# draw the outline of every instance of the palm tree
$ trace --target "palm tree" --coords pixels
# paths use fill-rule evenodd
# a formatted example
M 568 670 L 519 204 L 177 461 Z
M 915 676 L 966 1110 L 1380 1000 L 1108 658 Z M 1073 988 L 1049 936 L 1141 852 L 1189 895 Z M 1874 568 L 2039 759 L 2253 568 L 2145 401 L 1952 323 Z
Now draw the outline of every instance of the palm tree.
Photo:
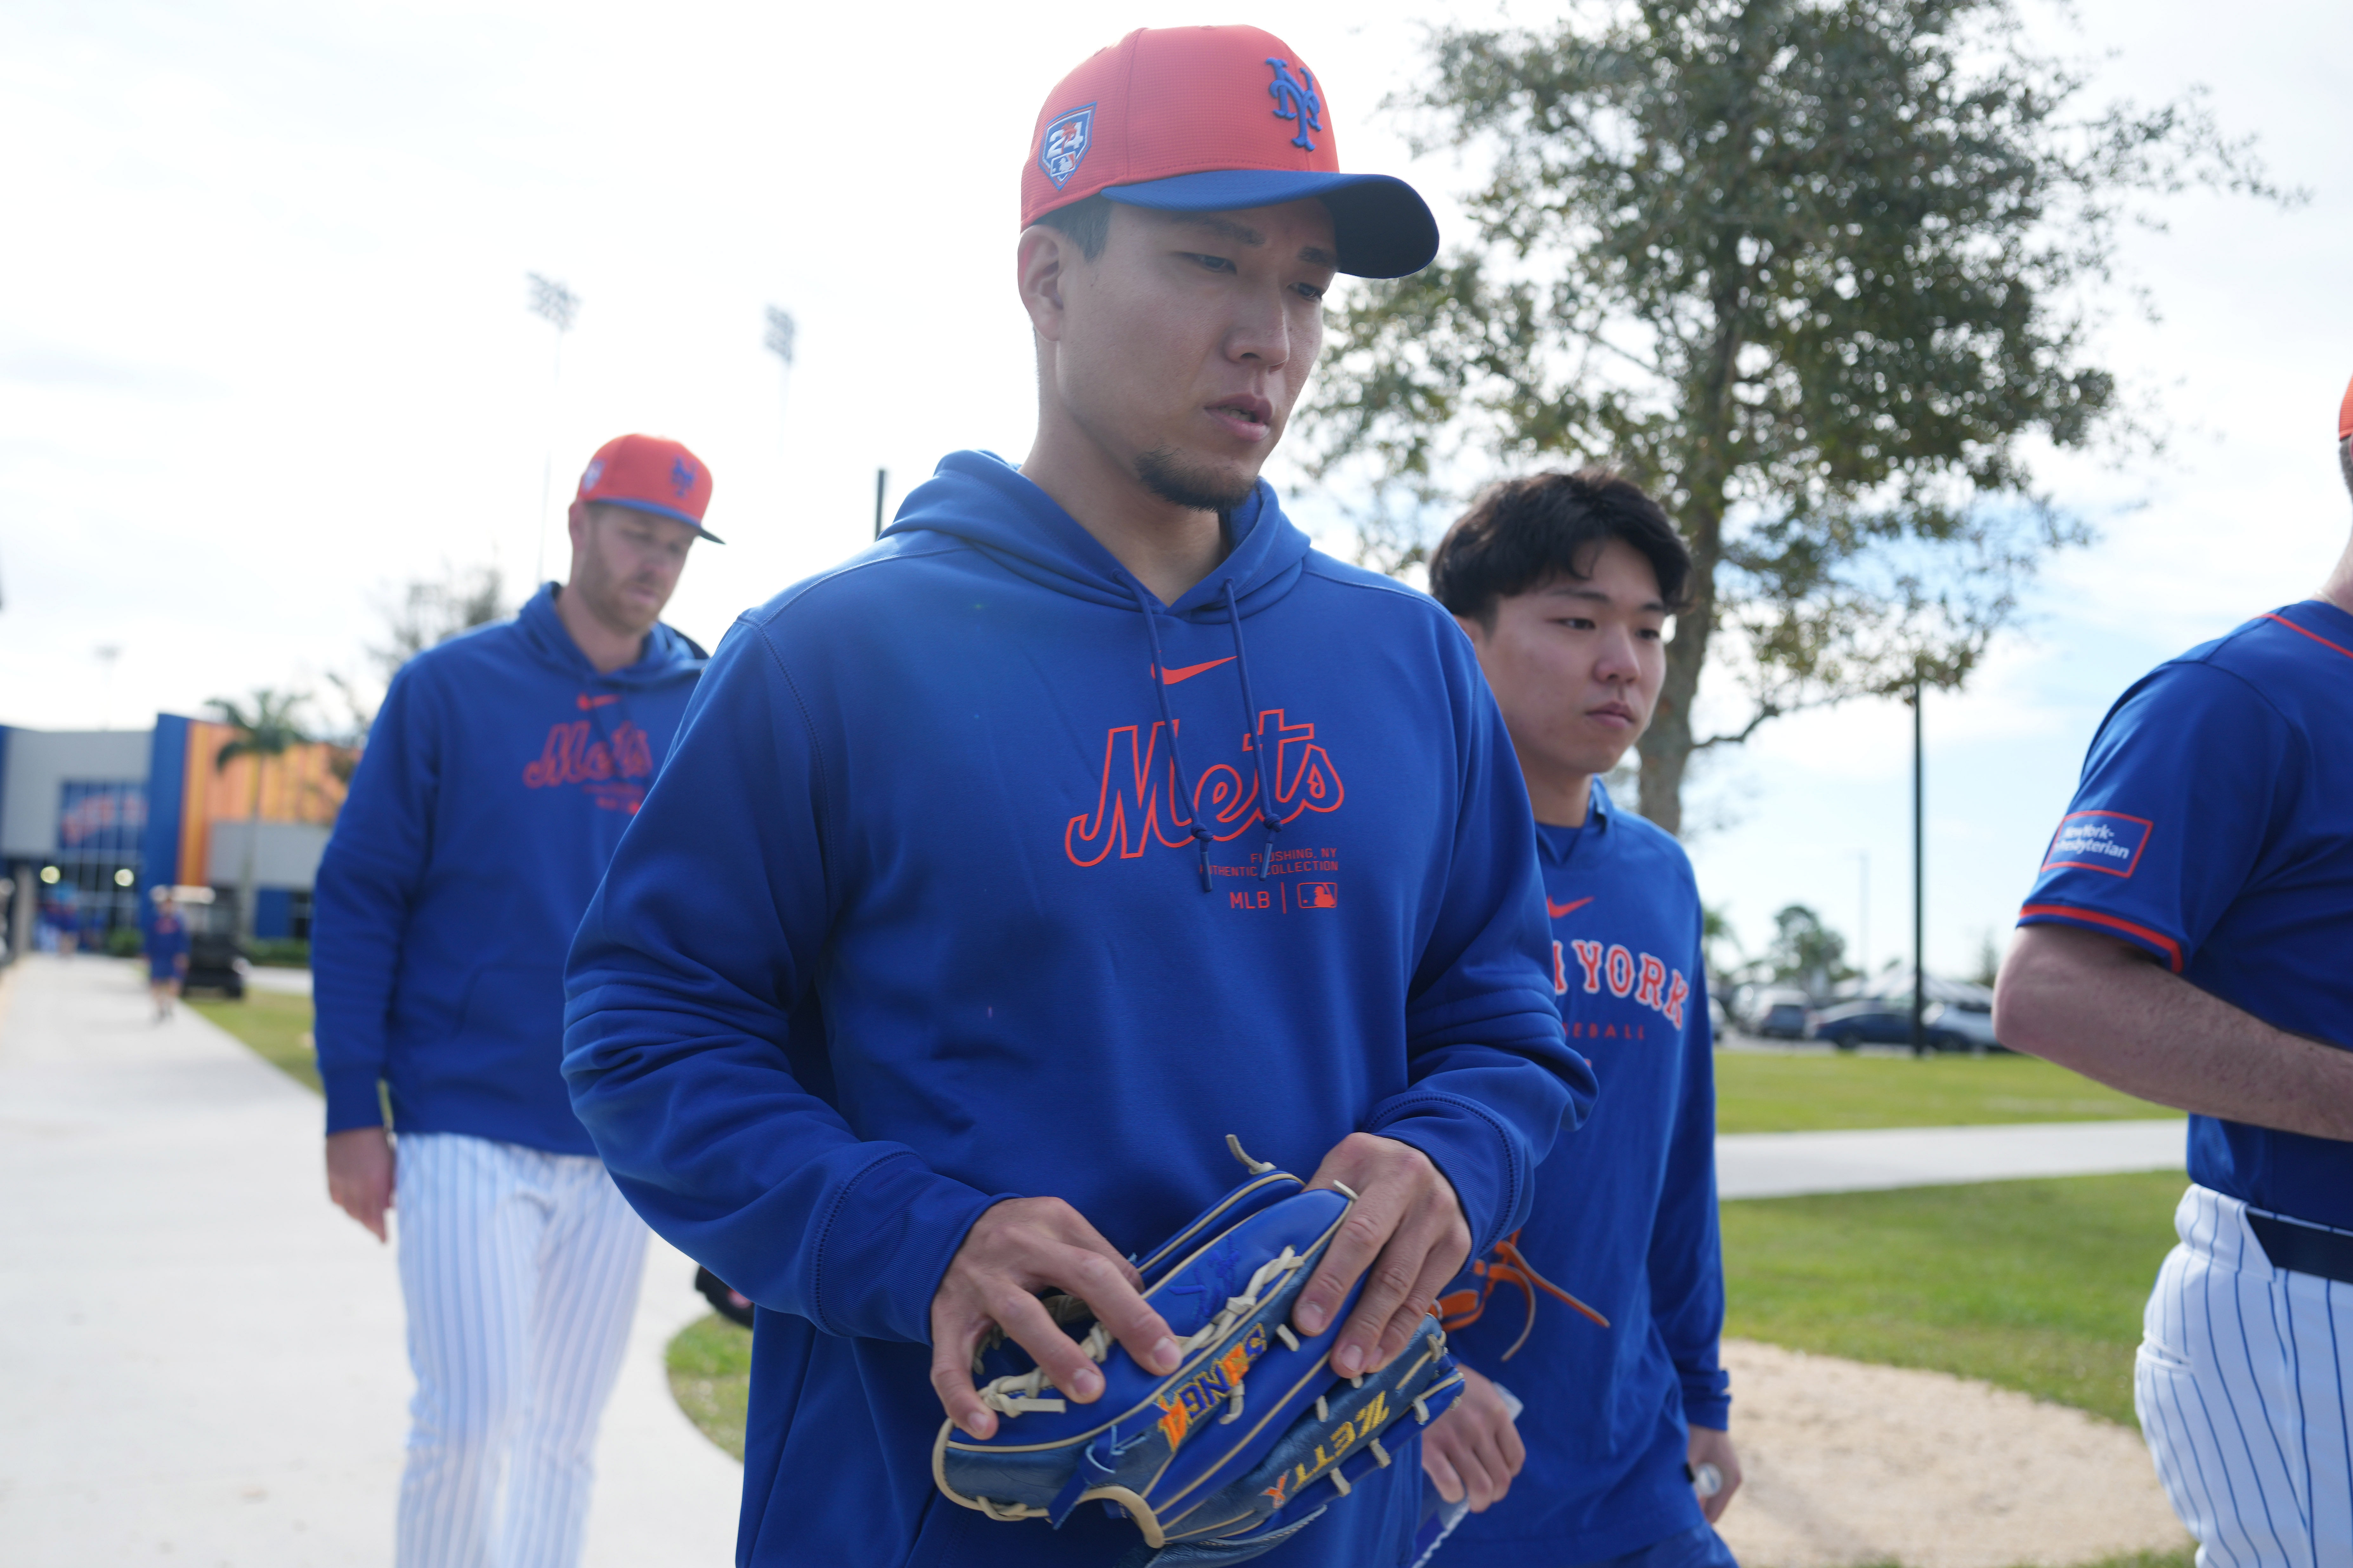
M 232 760 L 248 756 L 254 759 L 253 782 L 237 910 L 238 933 L 248 940 L 254 935 L 256 914 L 255 861 L 261 806 L 262 760 L 280 756 L 307 739 L 295 715 L 308 700 L 307 693 L 280 693 L 271 689 L 255 689 L 249 709 L 234 700 L 216 698 L 208 700 L 219 722 L 236 733 L 215 755 L 216 773 L 223 772 Z

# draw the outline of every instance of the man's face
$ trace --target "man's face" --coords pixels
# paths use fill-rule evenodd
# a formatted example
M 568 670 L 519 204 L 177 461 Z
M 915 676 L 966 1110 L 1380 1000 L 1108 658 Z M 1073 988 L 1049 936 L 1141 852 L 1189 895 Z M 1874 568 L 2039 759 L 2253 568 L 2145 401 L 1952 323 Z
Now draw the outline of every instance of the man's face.
M 1474 642 L 1480 662 L 1501 708 L 1523 769 L 1535 781 L 1557 789 L 1611 769 L 1647 728 L 1664 677 L 1663 628 L 1668 615 L 1653 568 L 1640 552 L 1620 540 L 1609 539 L 1595 552 L 1585 580 L 1568 576 L 1498 601 L 1492 630 L 1472 619 L 1458 617 Z
M 1182 215 L 1114 205 L 1105 248 L 1092 262 L 1078 261 L 1061 276 L 1062 310 L 1053 331 L 1052 389 L 1084 436 L 1162 500 L 1201 510 L 1227 510 L 1245 500 L 1278 440 L 1321 350 L 1324 298 L 1335 276 L 1336 252 L 1331 216 L 1320 201 L 1305 200 L 1220 215 Z
M 589 506 L 571 530 L 575 558 L 569 588 L 582 595 L 596 619 L 617 631 L 641 636 L 652 628 L 674 590 L 697 531 L 687 523 L 616 505 Z

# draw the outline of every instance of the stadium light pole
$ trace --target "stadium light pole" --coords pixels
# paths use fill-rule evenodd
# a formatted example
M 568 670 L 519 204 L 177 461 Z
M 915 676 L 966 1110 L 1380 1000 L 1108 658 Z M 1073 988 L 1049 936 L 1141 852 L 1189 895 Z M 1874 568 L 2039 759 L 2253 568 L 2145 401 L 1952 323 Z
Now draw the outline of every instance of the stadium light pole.
M 887 468 L 878 468 L 876 477 L 875 504 L 873 525 L 873 537 L 878 541 L 884 526 L 884 511 L 887 483 Z
M 795 363 L 797 337 L 797 322 L 788 311 L 774 305 L 765 307 L 763 347 L 780 360 L 786 374 L 786 386 L 788 392 L 791 371 Z
M 1867 988 L 1871 976 L 1869 962 L 1869 915 L 1870 851 L 1865 847 L 1855 850 L 1859 859 L 1859 919 L 1857 931 L 1857 965 Z
M 1915 973 L 1911 1014 L 1911 1046 L 1915 1058 L 1926 1057 L 1925 1016 L 1925 786 L 1923 704 L 1924 685 L 1916 666 L 1911 698 L 1914 717 L 1913 776 L 1913 944 Z
M 544 558 L 545 523 L 552 489 L 552 465 L 563 342 L 576 320 L 581 299 L 561 282 L 533 272 L 526 274 L 530 291 L 528 309 L 555 328 L 555 344 L 543 473 L 543 491 L 535 530 L 535 555 L 533 591 L 545 579 Z

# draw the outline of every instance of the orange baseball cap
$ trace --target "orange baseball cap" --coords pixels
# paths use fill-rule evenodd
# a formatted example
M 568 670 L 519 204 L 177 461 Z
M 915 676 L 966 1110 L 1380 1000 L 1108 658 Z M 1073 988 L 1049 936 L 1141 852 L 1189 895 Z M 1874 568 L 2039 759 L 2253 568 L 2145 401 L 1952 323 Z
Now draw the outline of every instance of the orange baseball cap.
M 617 437 L 598 448 L 581 476 L 574 505 L 615 504 L 687 523 L 694 527 L 699 536 L 714 543 L 724 542 L 702 525 L 712 491 L 712 480 L 707 467 L 680 441 L 633 433 Z
M 2340 405 L 2338 437 L 2340 441 L 2353 437 L 2353 383 L 2348 383 L 2347 393 Z
M 1122 204 L 1175 212 L 1240 211 L 1313 196 L 1323 200 L 1334 219 L 1340 272 L 1373 278 L 1403 277 L 1419 270 L 1436 256 L 1440 237 L 1430 210 L 1410 185 L 1392 176 L 1342 172 L 1322 84 L 1292 47 L 1270 33 L 1246 26 L 1137 29 L 1078 66 L 1053 89 L 1038 118 L 1021 185 L 1022 224 L 1097 194 Z

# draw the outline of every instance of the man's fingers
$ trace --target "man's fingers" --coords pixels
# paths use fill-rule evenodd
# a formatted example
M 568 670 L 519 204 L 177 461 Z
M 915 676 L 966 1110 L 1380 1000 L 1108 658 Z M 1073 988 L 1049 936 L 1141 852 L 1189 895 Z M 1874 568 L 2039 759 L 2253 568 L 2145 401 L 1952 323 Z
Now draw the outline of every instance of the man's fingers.
M 1496 1434 L 1499 1450 L 1508 1476 L 1515 1478 L 1524 1467 L 1526 1455 L 1525 1446 L 1517 1434 L 1515 1421 L 1506 1414 L 1500 1423 Z
M 983 1441 L 994 1436 L 997 1415 L 979 1398 L 972 1382 L 970 1364 L 978 1332 L 941 1334 L 936 1312 L 934 1318 L 934 1352 L 929 1378 L 949 1419 L 970 1436 Z
M 1318 1335 L 1332 1321 L 1350 1289 L 1383 1252 L 1398 1226 L 1398 1215 L 1379 1194 L 1359 1198 L 1352 1206 L 1294 1308 L 1293 1321 L 1300 1332 Z M 1358 1344 L 1359 1365 L 1342 1368 L 1340 1359 L 1343 1343 L 1335 1347 L 1333 1365 L 1350 1377 L 1361 1372 L 1364 1346 Z M 1382 1312 L 1382 1322 L 1396 1305 L 1393 1300 Z
M 1071 1259 L 1060 1268 L 1062 1289 L 1084 1300 L 1094 1316 L 1138 1363 L 1159 1374 L 1174 1372 L 1182 1360 L 1182 1352 L 1162 1316 L 1143 1299 L 1137 1288 L 1141 1277 L 1124 1259 L 1074 1248 Z
M 1079 1403 L 1089 1403 L 1100 1396 L 1103 1387 L 1103 1373 L 1078 1342 L 1063 1331 L 1037 1297 L 1008 1283 L 983 1304 L 989 1317 L 1045 1371 L 1046 1377 L 1058 1393 Z
M 1431 1249 L 1438 1226 L 1433 1219 L 1403 1226 L 1388 1240 L 1366 1274 L 1363 1291 L 1334 1345 L 1334 1370 L 1351 1376 L 1386 1363 L 1400 1352 L 1452 1269 L 1440 1268 Z
M 1473 1510 L 1481 1511 L 1504 1497 L 1511 1484 L 1512 1471 L 1504 1463 L 1494 1427 L 1482 1426 L 1475 1451 L 1475 1462 L 1479 1473 L 1473 1489 Z
M 1425 1442 L 1423 1454 L 1425 1472 L 1436 1487 L 1441 1498 L 1450 1504 L 1462 1501 L 1466 1489 L 1459 1473 L 1444 1453 L 1440 1453 L 1434 1443 Z

